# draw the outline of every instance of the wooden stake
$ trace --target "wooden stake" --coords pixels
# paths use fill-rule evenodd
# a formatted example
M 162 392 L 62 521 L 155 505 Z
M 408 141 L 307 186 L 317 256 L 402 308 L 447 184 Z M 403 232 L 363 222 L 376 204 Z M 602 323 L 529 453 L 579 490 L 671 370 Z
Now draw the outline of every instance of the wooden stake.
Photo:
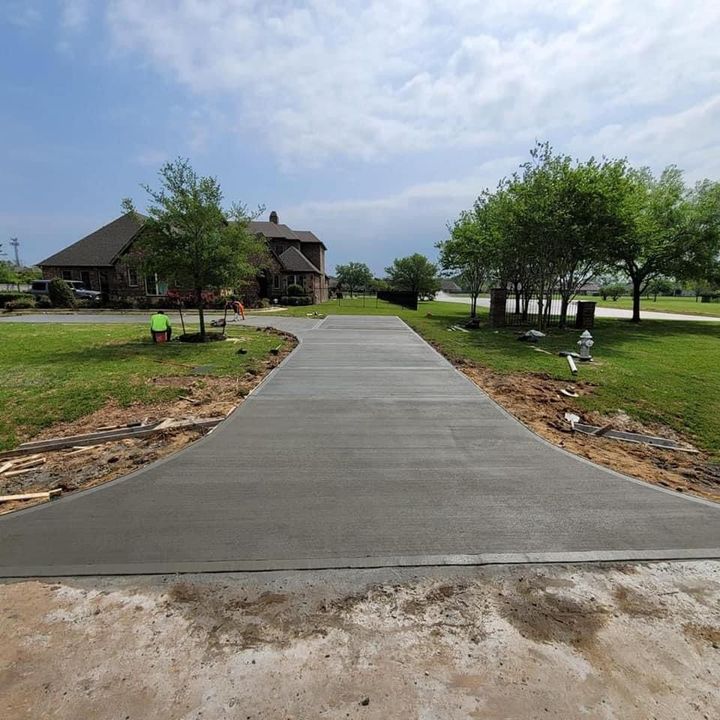
M 53 499 L 60 496 L 62 491 L 61 489 L 56 489 L 43 492 L 0 496 L 0 502 L 35 499 Z

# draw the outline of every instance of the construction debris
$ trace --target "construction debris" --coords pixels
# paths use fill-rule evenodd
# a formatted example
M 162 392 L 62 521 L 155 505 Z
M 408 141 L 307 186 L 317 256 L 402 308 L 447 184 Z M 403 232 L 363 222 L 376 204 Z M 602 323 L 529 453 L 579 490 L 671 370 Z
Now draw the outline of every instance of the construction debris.
M 577 367 L 572 357 L 573 356 L 567 355 L 566 358 L 567 361 L 572 374 L 575 375 L 578 373 Z
M 578 398 L 579 394 L 572 389 L 570 388 L 562 388 L 558 391 L 562 394 L 567 397 L 574 398 Z
M 54 499 L 60 496 L 63 491 L 60 489 L 54 489 L 48 491 L 33 493 L 0 496 L 0 502 L 7 502 L 36 499 L 45 499 L 49 500 Z
M 696 449 L 682 444 L 670 439 L 638 433 L 629 432 L 625 431 L 613 430 L 610 424 L 601 427 L 580 423 L 577 416 L 567 413 L 565 417 L 571 424 L 572 430 L 588 435 L 596 437 L 601 437 L 633 443 L 650 445 L 655 447 L 692 453 L 698 453 Z
M 518 340 L 528 342 L 537 343 L 540 338 L 546 337 L 545 333 L 537 330 L 532 329 L 523 333 L 518 336 Z
M 209 428 L 213 427 L 222 421 L 225 417 L 214 417 L 175 421 L 169 418 L 149 425 L 132 426 L 108 431 L 92 433 L 61 438 L 54 438 L 24 443 L 13 450 L 2 454 L 0 457 L 5 458 L 15 457 L 19 455 L 31 454 L 38 450 L 49 451 L 82 446 L 99 444 L 127 438 L 143 437 L 158 432 L 197 428 Z

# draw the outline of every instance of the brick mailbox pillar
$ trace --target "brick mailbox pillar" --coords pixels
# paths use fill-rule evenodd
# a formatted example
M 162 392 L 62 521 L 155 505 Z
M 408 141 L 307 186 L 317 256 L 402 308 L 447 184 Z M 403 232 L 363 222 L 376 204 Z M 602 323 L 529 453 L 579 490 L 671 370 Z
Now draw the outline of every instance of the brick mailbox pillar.
M 508 292 L 506 288 L 492 288 L 490 291 L 490 325 L 493 327 L 501 327 L 506 325 L 506 305 Z
M 593 301 L 577 301 L 577 307 L 576 322 L 575 327 L 578 329 L 592 329 L 594 325 L 595 310 L 597 302 Z

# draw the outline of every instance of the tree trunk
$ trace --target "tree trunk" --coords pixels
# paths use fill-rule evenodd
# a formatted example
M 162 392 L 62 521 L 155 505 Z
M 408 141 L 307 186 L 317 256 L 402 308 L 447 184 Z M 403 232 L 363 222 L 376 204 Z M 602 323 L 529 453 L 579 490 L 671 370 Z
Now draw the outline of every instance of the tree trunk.
M 205 343 L 206 337 L 206 331 L 204 311 L 204 300 L 202 291 L 201 287 L 196 290 L 198 304 L 198 308 L 200 328 L 200 333 L 201 341 Z
M 642 278 L 638 277 L 632 277 L 633 291 L 633 312 L 631 321 L 637 323 L 641 321 L 640 312 Z
M 477 303 L 478 293 L 471 293 L 471 319 L 475 319 L 477 312 Z
M 180 317 L 183 334 L 184 335 L 186 334 L 186 330 L 184 321 L 184 317 L 182 307 L 182 300 L 179 300 L 178 306 Z
M 567 324 L 567 315 L 569 304 L 569 296 L 563 295 L 562 296 L 559 323 L 559 328 L 565 328 Z

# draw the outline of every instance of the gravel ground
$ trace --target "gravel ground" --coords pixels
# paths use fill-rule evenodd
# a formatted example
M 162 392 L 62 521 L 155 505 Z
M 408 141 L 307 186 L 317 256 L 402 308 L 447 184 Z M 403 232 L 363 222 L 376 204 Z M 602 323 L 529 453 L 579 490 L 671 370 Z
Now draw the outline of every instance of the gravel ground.
M 411 570 L 306 572 L 8 582 L 0 586 L 0 675 L 5 719 L 36 718 L 150 719 L 251 718 L 524 718 L 713 719 L 720 716 L 720 562 L 700 561 L 641 565 L 529 566 Z

